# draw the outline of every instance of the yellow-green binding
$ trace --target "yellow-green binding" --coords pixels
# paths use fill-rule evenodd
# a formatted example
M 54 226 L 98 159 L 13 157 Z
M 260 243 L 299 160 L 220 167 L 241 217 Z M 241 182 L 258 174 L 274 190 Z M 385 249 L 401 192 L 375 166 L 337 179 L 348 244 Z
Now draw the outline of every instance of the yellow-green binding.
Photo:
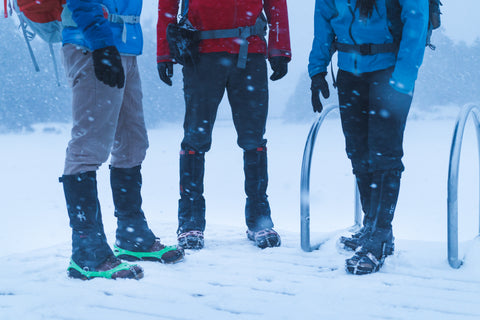
M 77 271 L 84 276 L 89 279 L 92 278 L 99 277 L 111 279 L 113 275 L 114 274 L 119 271 L 126 270 L 130 270 L 133 265 L 126 263 L 122 263 L 117 266 L 116 267 L 109 270 L 103 271 L 89 271 L 84 269 L 79 266 L 72 260 L 70 262 L 69 268 L 73 269 Z
M 138 259 L 150 258 L 154 258 L 159 260 L 163 260 L 162 258 L 163 254 L 170 251 L 177 250 L 177 246 L 167 246 L 161 250 L 158 251 L 148 252 L 143 251 L 141 252 L 130 251 L 125 249 L 119 248 L 118 246 L 114 245 L 113 251 L 116 257 L 117 256 L 118 257 L 124 255 L 132 256 Z

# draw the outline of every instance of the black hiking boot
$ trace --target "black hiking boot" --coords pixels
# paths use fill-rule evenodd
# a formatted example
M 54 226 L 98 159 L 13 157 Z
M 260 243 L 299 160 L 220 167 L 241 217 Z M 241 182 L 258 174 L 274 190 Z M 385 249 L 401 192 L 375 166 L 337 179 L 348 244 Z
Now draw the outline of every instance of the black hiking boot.
M 246 224 L 249 230 L 271 230 L 274 226 L 271 216 L 271 212 L 269 204 L 268 197 L 266 193 L 268 184 L 267 161 L 267 152 L 266 147 L 260 147 L 256 149 L 244 151 L 244 164 L 245 186 L 245 192 L 247 196 L 245 208 L 245 212 Z
M 279 235 L 275 230 L 271 229 L 264 229 L 255 232 L 250 230 L 247 230 L 247 235 L 248 239 L 256 243 L 255 244 L 255 245 L 262 249 L 264 249 L 270 247 L 279 247 L 281 244 L 281 239 Z
M 341 236 L 338 241 L 342 244 L 344 249 L 350 251 L 355 251 L 358 247 L 362 246 L 363 242 L 369 237 L 372 228 L 371 225 L 368 225 L 364 226 L 358 231 L 350 236 L 351 237 Z
M 345 250 L 350 251 L 355 251 L 364 244 L 364 243 L 369 237 L 371 233 L 371 226 L 363 226 L 360 230 L 349 237 L 342 236 L 339 240 L 340 243 L 343 244 Z M 394 237 L 392 237 L 392 241 L 387 242 L 385 250 L 386 255 L 392 255 L 394 252 Z
M 82 268 L 72 260 L 70 261 L 70 265 L 67 270 L 67 273 L 70 278 L 85 280 L 89 280 L 95 278 L 120 279 L 133 279 L 138 280 L 144 277 L 143 270 L 140 266 L 123 263 L 113 255 L 109 257 L 95 269 L 90 269 L 87 267 Z
M 73 175 L 64 175 L 59 179 L 63 184 L 64 191 L 69 219 L 72 230 L 72 255 L 71 259 L 81 270 L 94 270 L 109 257 L 114 255 L 108 244 L 104 231 L 100 206 L 97 195 L 96 171 L 91 171 Z
M 184 232 L 179 234 L 177 238 L 179 247 L 185 249 L 201 250 L 204 246 L 204 235 L 202 231 L 194 230 L 186 232 Z
M 145 251 L 132 251 L 121 248 L 114 244 L 114 254 L 119 258 L 123 260 L 132 261 L 155 261 L 167 264 L 172 264 L 183 260 L 184 256 L 184 250 L 175 246 L 166 246 L 160 242 L 160 239 L 157 239 L 151 247 L 151 248 Z
M 376 228 L 364 242 L 362 246 L 357 250 L 353 257 L 346 260 L 346 268 L 347 272 L 358 275 L 370 274 L 378 271 L 383 265 L 385 258 L 389 255 L 393 254 L 393 235 L 391 229 Z
M 354 251 L 361 246 L 363 242 L 370 234 L 375 218 L 376 212 L 371 210 L 370 205 L 372 193 L 372 174 L 368 173 L 357 173 L 355 176 L 357 185 L 360 195 L 362 209 L 364 213 L 363 223 L 363 227 L 355 233 L 349 237 L 342 236 L 339 240 L 345 250 Z
M 192 150 L 180 150 L 180 196 L 178 210 L 178 223 L 177 236 L 192 230 L 205 230 L 205 199 L 203 195 L 204 189 L 204 173 L 205 153 Z M 201 236 L 201 245 L 192 245 L 199 249 L 203 246 L 203 233 Z M 188 248 L 191 245 L 186 244 Z M 192 238 L 192 241 L 196 240 Z
M 345 249 L 350 250 L 356 250 L 366 242 L 375 226 L 379 228 L 391 230 L 394 213 L 398 197 L 400 182 L 401 172 L 396 169 L 391 171 L 379 172 L 372 175 L 370 180 L 369 176 L 357 175 L 357 184 L 359 188 L 362 200 L 362 208 L 366 210 L 363 222 L 364 226 L 356 233 L 349 237 L 340 237 L 339 242 L 343 244 Z M 392 235 L 392 241 L 387 241 L 385 251 L 387 255 L 392 255 L 394 250 L 393 237 Z M 367 180 L 370 185 L 367 188 Z M 363 199 L 368 195 L 369 199 Z
M 141 208 L 142 203 L 141 190 L 142 183 L 141 166 L 137 166 L 132 168 L 119 168 L 110 166 L 110 181 L 113 200 L 115 208 L 115 217 L 117 217 L 116 244 L 119 247 L 126 250 L 139 252 L 143 251 L 148 252 L 156 240 L 155 234 L 149 228 L 143 211 Z
M 183 259 L 184 253 L 182 249 L 179 249 L 175 246 L 164 246 L 149 228 L 143 211 L 141 208 L 142 201 L 141 192 L 142 181 L 141 170 L 141 166 L 137 166 L 132 168 L 118 168 L 110 166 L 111 173 L 110 177 L 112 193 L 115 209 L 115 215 L 117 218 L 116 242 L 114 248 L 114 253 L 118 258 L 129 261 L 157 261 L 163 263 L 174 263 Z

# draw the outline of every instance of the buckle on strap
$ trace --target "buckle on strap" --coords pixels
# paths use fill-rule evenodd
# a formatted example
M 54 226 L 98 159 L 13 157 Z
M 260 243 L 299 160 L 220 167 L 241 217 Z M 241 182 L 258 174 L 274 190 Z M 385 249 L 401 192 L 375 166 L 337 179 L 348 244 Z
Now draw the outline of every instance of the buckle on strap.
M 359 51 L 360 55 L 371 55 L 372 53 L 372 44 L 368 43 L 369 44 L 360 44 L 359 47 Z
M 239 34 L 239 38 L 244 39 L 246 39 L 252 35 L 252 27 L 248 26 L 249 27 L 239 27 L 238 30 Z

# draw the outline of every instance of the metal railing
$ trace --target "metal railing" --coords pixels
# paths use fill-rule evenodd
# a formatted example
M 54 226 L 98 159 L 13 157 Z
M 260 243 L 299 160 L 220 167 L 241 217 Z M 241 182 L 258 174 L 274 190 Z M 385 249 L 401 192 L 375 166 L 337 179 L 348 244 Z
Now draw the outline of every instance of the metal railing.
M 338 106 L 333 105 L 325 108 L 321 113 L 319 117 L 312 126 L 308 135 L 304 151 L 302 163 L 301 176 L 300 204 L 301 208 L 301 247 L 305 252 L 310 252 L 319 248 L 321 244 L 316 244 L 312 246 L 310 242 L 310 173 L 312 157 L 315 143 L 318 132 L 324 120 L 329 113 L 334 110 L 338 110 Z M 361 213 L 360 197 L 358 189 L 355 182 L 355 224 L 353 227 L 358 228 L 361 226 L 362 212 Z
M 473 119 L 476 130 L 479 158 L 480 160 L 480 106 L 473 104 L 468 104 L 463 107 L 456 121 L 450 153 L 448 180 L 448 195 L 447 199 L 448 207 L 448 262 L 452 268 L 458 268 L 462 265 L 462 261 L 458 257 L 458 177 L 460 160 L 460 156 L 463 136 L 467 120 L 472 113 Z M 480 233 L 480 226 L 479 228 L 479 235 Z

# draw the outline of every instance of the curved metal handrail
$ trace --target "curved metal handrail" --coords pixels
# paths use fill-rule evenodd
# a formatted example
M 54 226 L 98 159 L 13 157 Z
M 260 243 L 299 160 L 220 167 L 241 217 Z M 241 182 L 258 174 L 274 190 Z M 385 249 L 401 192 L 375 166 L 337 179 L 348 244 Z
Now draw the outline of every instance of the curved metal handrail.
M 458 259 L 458 175 L 459 169 L 461 148 L 465 126 L 470 114 L 473 114 L 473 120 L 475 125 L 476 131 L 479 155 L 480 160 L 480 106 L 473 104 L 468 104 L 463 107 L 457 119 L 454 131 L 450 153 L 448 180 L 448 195 L 447 199 L 448 207 L 448 262 L 452 268 L 458 268 L 462 265 L 462 261 Z
M 301 191 L 300 195 L 301 217 L 301 247 L 304 251 L 309 252 L 319 248 L 321 244 L 317 244 L 313 246 L 310 243 L 310 173 L 313 150 L 318 132 L 326 116 L 332 111 L 338 109 L 338 106 L 330 105 L 325 108 L 312 126 L 308 135 L 303 156 L 301 174 Z M 362 213 L 360 207 L 360 198 L 358 190 L 355 182 L 355 227 L 361 226 L 361 221 Z

